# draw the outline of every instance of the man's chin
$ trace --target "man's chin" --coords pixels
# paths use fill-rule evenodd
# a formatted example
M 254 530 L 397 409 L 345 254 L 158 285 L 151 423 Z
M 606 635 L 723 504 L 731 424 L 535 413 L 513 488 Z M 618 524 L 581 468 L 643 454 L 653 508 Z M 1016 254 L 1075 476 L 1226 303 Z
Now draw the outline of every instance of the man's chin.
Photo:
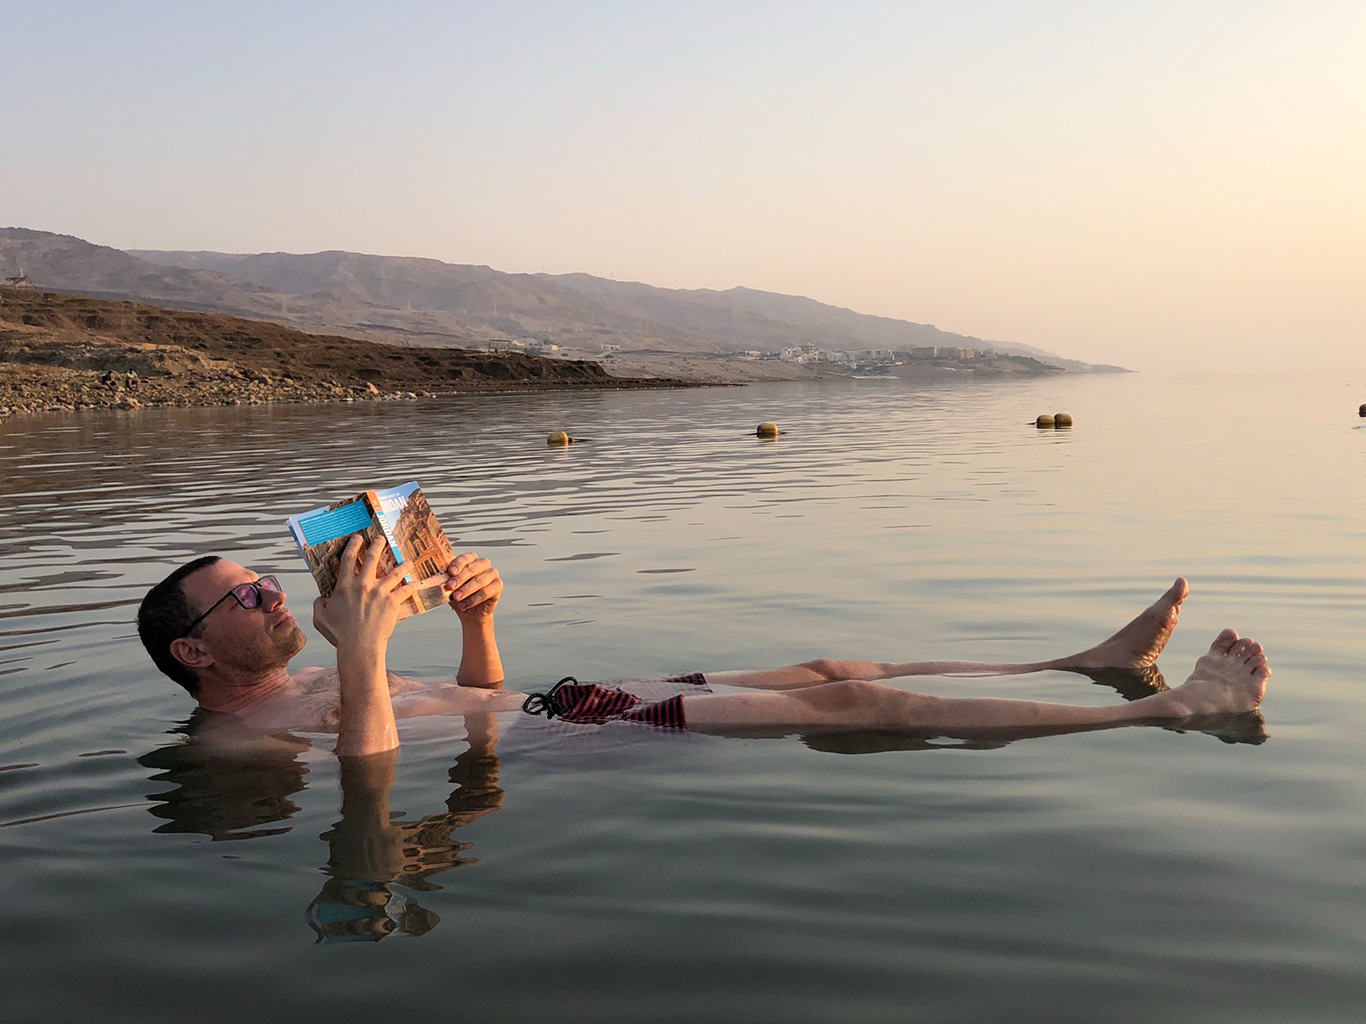
M 282 637 L 281 650 L 287 652 L 287 658 L 291 658 L 300 652 L 306 644 L 306 636 L 302 628 L 295 623 L 286 630 L 286 636 Z

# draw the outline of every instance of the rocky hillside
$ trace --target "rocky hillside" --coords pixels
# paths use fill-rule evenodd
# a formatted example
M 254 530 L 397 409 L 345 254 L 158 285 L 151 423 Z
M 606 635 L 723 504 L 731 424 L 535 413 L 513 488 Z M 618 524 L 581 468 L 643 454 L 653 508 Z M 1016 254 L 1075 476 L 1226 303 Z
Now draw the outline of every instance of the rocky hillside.
M 77 291 L 106 297 L 143 298 L 176 308 L 211 310 L 272 320 L 305 330 L 409 344 L 482 346 L 489 342 L 553 343 L 590 357 L 612 348 L 716 355 L 747 350 L 775 351 L 808 343 L 821 350 L 894 349 L 934 346 L 985 348 L 1033 357 L 1078 372 L 1104 369 L 1021 346 L 960 335 L 923 324 L 865 315 L 805 298 L 739 288 L 726 291 L 665 289 L 577 274 L 556 276 L 503 273 L 484 266 L 456 265 L 430 259 L 370 255 L 345 252 L 235 254 L 201 251 L 116 250 L 67 236 L 21 228 L 0 228 L 0 278 L 24 274 L 40 287 Z
M 272 323 L 220 314 L 178 311 L 153 305 L 20 288 L 0 288 L 0 409 L 19 410 L 116 404 L 130 397 L 142 404 L 202 405 L 278 400 L 303 401 L 372 399 L 464 390 L 547 388 L 670 386 L 679 382 L 663 380 L 644 381 L 611 377 L 595 362 L 446 348 L 398 347 L 338 336 L 308 334 Z M 99 380 L 106 369 L 122 374 L 130 368 L 141 378 L 136 392 L 103 386 Z

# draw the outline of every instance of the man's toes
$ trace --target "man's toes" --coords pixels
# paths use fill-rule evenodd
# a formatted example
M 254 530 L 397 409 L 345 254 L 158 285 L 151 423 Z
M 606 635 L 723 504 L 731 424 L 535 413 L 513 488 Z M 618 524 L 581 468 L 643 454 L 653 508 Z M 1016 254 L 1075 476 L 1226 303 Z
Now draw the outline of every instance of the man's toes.
M 1220 656 L 1227 655 L 1239 638 L 1235 630 L 1231 629 L 1223 629 L 1211 644 L 1210 653 Z

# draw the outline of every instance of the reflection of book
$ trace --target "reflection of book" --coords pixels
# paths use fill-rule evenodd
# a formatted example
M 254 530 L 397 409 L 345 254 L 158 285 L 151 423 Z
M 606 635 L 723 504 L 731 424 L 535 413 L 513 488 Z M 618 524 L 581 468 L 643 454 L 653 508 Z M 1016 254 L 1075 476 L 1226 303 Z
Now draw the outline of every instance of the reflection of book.
M 411 482 L 386 490 L 369 490 L 355 497 L 287 519 L 288 526 L 324 597 L 331 596 L 339 574 L 342 549 L 353 534 L 362 533 L 368 543 L 383 536 L 388 546 L 381 558 L 379 571 L 382 575 L 401 563 L 413 565 L 407 579 L 417 582 L 420 588 L 413 601 L 417 613 L 447 603 L 439 585 L 446 579 L 446 568 L 456 556 L 416 482 Z

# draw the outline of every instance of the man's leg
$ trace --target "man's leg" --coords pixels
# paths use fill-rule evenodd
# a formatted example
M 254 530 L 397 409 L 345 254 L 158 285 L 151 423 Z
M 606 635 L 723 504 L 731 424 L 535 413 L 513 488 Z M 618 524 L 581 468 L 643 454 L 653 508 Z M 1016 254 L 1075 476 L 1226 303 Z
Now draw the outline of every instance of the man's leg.
M 1092 707 L 996 698 L 947 698 L 911 693 L 866 680 L 844 680 L 787 692 L 685 696 L 683 704 L 689 731 L 721 733 L 768 727 L 819 730 L 907 730 L 941 735 L 970 734 L 993 730 L 1060 732 L 1239 713 L 1255 709 L 1261 701 L 1270 672 L 1260 645 L 1227 629 L 1218 636 L 1184 684 L 1176 688 L 1116 706 Z
M 1161 597 L 1111 637 L 1095 647 L 1064 658 L 1032 663 L 995 663 L 960 661 L 933 661 L 898 663 L 821 659 L 771 670 L 706 672 L 708 682 L 756 689 L 791 690 L 843 680 L 870 680 L 923 675 L 1012 675 L 1048 670 L 1083 671 L 1100 668 L 1145 668 L 1153 664 L 1166 644 L 1176 624 L 1180 605 L 1189 591 L 1186 580 L 1179 577 Z

